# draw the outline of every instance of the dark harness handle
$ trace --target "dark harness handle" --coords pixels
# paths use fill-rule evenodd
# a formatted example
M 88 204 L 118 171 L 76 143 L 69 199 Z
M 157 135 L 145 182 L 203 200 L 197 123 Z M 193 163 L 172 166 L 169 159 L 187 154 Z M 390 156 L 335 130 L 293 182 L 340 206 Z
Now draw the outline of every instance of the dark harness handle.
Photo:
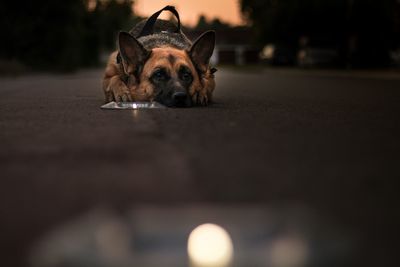
M 142 30 L 138 37 L 140 37 L 153 34 L 154 32 L 154 26 L 160 14 L 164 11 L 169 11 L 174 14 L 177 19 L 178 24 L 175 33 L 180 33 L 181 27 L 180 19 L 179 15 L 174 6 L 167 6 L 155 13 L 150 17 L 149 17 L 144 26 L 142 29 Z

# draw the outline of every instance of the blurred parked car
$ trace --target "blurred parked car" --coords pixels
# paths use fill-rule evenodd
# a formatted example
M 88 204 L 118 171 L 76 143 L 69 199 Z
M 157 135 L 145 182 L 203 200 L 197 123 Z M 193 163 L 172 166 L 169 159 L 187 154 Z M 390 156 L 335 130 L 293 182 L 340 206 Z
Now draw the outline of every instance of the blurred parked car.
M 338 65 L 339 55 L 337 51 L 333 49 L 319 48 L 305 48 L 298 51 L 297 57 L 297 62 L 298 66 L 306 68 L 315 67 L 334 67 Z
M 272 65 L 278 66 L 281 66 L 294 65 L 296 61 L 296 54 L 294 49 L 287 46 L 281 45 L 269 44 L 265 46 L 264 47 L 260 54 L 261 61 Z

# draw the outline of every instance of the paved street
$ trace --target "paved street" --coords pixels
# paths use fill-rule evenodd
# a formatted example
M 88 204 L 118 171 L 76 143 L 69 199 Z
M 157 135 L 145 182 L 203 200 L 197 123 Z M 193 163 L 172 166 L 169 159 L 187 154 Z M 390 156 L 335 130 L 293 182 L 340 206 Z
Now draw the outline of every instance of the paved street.
M 397 197 L 400 174 L 400 78 L 395 75 L 358 74 L 350 75 L 340 72 L 281 70 L 246 70 L 222 69 L 217 74 L 216 104 L 203 108 L 124 111 L 118 110 L 102 110 L 101 71 L 94 70 L 65 75 L 32 75 L 15 78 L 6 77 L 0 78 L 0 219 L 3 259 L 10 266 L 23 266 L 30 243 L 53 226 L 94 206 L 105 205 L 121 211 L 139 203 L 159 205 L 173 205 L 181 203 L 214 203 L 232 205 L 240 203 L 274 205 L 300 203 L 326 219 L 335 223 L 353 235 L 358 245 L 352 261 L 360 263 L 361 255 L 373 255 L 365 262 L 377 266 L 390 261 L 396 241 L 391 232 L 397 227 L 398 211 Z

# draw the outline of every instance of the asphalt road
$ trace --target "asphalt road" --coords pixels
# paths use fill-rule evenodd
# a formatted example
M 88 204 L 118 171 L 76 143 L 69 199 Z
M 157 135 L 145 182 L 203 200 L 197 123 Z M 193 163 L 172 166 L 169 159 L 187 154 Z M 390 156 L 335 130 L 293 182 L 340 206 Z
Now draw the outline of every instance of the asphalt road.
M 392 234 L 397 227 L 400 168 L 400 78 L 396 76 L 367 74 L 355 75 L 346 73 L 282 70 L 247 70 L 243 71 L 224 69 L 217 72 L 216 104 L 202 108 L 124 111 L 99 109 L 104 100 L 100 85 L 101 71 L 87 71 L 66 75 L 33 75 L 14 78 L 0 78 L 0 167 L 1 171 L 0 202 L 0 226 L 4 266 L 23 266 L 27 248 L 40 234 L 65 219 L 99 204 L 109 205 L 120 211 L 136 203 L 172 204 L 181 203 L 264 203 L 270 205 L 285 203 L 301 203 L 351 232 L 358 239 L 357 253 L 351 257 L 353 263 L 363 259 L 366 263 L 377 266 L 390 262 L 397 239 Z

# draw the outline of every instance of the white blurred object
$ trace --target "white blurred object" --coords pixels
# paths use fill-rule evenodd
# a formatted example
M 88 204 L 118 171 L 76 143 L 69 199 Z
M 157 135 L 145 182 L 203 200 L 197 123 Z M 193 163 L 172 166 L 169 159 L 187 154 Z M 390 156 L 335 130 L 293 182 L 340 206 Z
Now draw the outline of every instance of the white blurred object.
M 140 109 L 149 109 L 166 108 L 165 106 L 157 102 L 117 102 L 111 101 L 113 102 L 110 102 L 101 106 L 102 109 L 135 109 L 133 110 Z
M 298 204 L 287 206 L 272 207 L 261 205 L 213 205 L 183 205 L 176 206 L 136 205 L 129 211 L 120 212 L 102 207 L 95 208 L 52 227 L 49 231 L 43 233 L 30 249 L 30 267 L 155 267 L 159 266 L 168 267 L 187 266 L 189 255 L 191 267 L 294 267 L 317 266 L 344 266 L 350 256 L 358 246 L 351 233 L 328 221 L 323 220 L 311 210 Z M 215 223 L 195 227 L 206 221 Z M 229 232 L 225 230 L 217 225 L 223 225 Z M 233 249 L 232 238 L 235 244 Z
M 275 46 L 273 44 L 269 44 L 265 46 L 264 47 L 260 54 L 260 58 L 263 59 L 268 60 L 272 60 L 274 56 L 275 50 Z
M 194 229 L 191 233 L 188 240 L 188 251 L 189 259 L 193 267 L 222 267 L 229 266 L 233 257 L 233 246 L 232 241 L 227 231 L 218 225 L 212 224 L 203 224 Z

